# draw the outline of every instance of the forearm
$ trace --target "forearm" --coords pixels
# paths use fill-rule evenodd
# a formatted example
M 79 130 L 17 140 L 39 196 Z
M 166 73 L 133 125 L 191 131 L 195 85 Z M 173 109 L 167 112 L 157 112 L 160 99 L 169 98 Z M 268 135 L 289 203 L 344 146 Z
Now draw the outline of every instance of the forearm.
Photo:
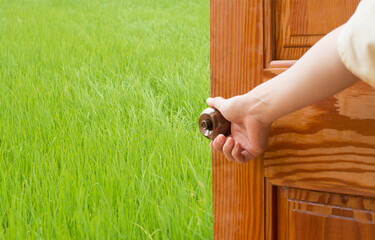
M 235 160 L 241 163 L 248 161 L 260 155 L 266 148 L 270 124 L 275 120 L 282 116 L 295 111 L 303 107 L 325 99 L 348 87 L 358 80 L 345 66 L 341 61 L 337 51 L 336 41 L 341 29 L 340 28 L 333 31 L 323 38 L 316 44 L 297 62 L 293 66 L 283 73 L 272 79 L 260 85 L 245 95 L 238 96 L 228 99 L 224 99 L 220 97 L 207 99 L 207 103 L 221 112 L 225 118 L 231 122 L 231 137 L 225 138 L 222 134 L 216 138 L 211 145 L 213 149 L 224 153 L 228 160 Z
M 341 61 L 337 51 L 336 41 L 341 29 L 340 27 L 327 35 L 316 44 L 298 61 L 288 70 L 254 89 L 247 94 L 250 98 L 256 98 L 261 102 L 251 110 L 258 114 L 262 114 L 261 119 L 267 122 L 271 122 L 282 116 L 295 111 L 303 107 L 325 99 L 348 87 L 358 80 L 345 66 Z

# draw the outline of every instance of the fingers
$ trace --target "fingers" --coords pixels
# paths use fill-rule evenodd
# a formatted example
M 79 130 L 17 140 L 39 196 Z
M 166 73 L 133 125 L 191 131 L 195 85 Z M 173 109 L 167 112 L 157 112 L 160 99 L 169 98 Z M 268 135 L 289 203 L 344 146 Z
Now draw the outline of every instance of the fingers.
M 235 161 L 241 164 L 247 162 L 255 157 L 247 151 L 242 148 L 240 143 L 233 141 L 235 140 L 231 137 L 226 138 L 221 134 L 213 140 L 210 144 L 211 147 L 215 150 L 224 154 L 229 161 Z
M 221 134 L 219 135 L 213 140 L 212 145 L 213 149 L 217 151 L 222 153 L 223 151 L 223 147 L 226 141 L 225 135 Z
M 245 158 L 243 154 L 242 155 L 242 151 L 244 151 L 241 147 L 241 145 L 237 142 L 236 142 L 233 149 L 231 153 L 234 159 L 239 163 L 243 163 L 245 162 Z
M 246 150 L 245 150 L 241 147 L 240 143 L 235 143 L 235 145 L 232 151 L 232 155 L 233 157 L 236 161 L 237 162 L 241 164 L 245 163 L 255 158 L 255 156 L 250 153 Z
M 213 107 L 219 110 L 220 112 L 221 110 L 221 108 L 223 104 L 226 99 L 225 99 L 221 97 L 217 97 L 213 98 L 209 98 L 206 100 L 207 104 L 211 107 Z
M 235 142 L 233 138 L 232 137 L 228 137 L 228 138 L 223 147 L 223 152 L 226 157 L 229 161 L 234 161 L 235 159 L 232 155 L 232 151 L 235 145 Z
M 256 158 L 255 156 L 250 153 L 246 150 L 244 150 L 243 149 L 242 154 L 244 156 L 244 160 L 243 164 L 244 163 Z

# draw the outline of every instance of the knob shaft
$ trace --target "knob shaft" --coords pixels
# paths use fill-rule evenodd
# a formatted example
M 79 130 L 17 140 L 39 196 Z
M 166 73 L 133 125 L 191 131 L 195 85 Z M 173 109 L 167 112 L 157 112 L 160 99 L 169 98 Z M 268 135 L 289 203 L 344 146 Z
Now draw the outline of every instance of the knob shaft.
M 230 122 L 226 120 L 218 110 L 213 108 L 206 108 L 201 114 L 199 118 L 199 128 L 201 133 L 206 137 L 213 140 L 214 139 L 220 134 L 222 134 L 226 136 L 230 135 Z

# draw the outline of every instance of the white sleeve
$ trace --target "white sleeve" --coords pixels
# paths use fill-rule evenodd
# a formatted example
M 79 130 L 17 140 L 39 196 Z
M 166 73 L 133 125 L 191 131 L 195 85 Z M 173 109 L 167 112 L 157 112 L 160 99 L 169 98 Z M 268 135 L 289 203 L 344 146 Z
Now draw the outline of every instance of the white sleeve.
M 344 26 L 338 38 L 337 43 L 338 51 L 341 59 L 345 66 L 355 75 L 375 88 L 375 0 L 362 0 L 359 4 L 354 14 Z

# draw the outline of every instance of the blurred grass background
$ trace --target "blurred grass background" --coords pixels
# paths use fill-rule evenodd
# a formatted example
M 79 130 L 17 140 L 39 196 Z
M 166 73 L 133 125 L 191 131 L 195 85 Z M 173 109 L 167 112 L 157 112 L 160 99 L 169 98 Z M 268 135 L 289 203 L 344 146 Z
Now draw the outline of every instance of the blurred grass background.
M 208 141 L 201 136 L 197 128 L 197 118 L 205 107 L 205 98 L 209 96 L 209 0 L 102 0 L 0 0 L 0 238 L 17 239 L 212 239 L 212 225 L 211 160 Z

